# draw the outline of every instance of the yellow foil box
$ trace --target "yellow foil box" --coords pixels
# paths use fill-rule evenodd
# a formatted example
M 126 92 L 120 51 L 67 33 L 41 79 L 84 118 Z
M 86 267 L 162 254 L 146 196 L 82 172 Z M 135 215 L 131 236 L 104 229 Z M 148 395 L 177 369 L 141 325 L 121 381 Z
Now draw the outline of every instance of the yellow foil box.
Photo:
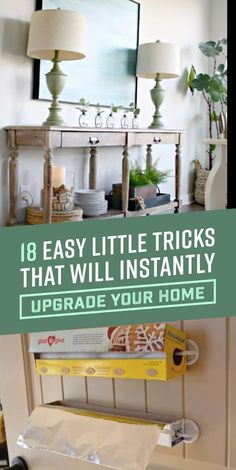
M 156 353 L 154 357 L 149 358 L 147 353 L 144 357 L 132 358 L 132 359 L 119 357 L 119 358 L 95 358 L 84 358 L 66 359 L 66 354 L 64 359 L 36 359 L 36 365 L 37 373 L 40 375 L 78 376 L 87 377 L 91 376 L 98 377 L 121 378 L 130 379 L 162 380 L 164 381 L 184 374 L 186 370 L 186 357 L 178 354 L 186 349 L 186 337 L 185 333 L 175 328 L 170 325 L 166 325 L 164 335 L 163 350 Z

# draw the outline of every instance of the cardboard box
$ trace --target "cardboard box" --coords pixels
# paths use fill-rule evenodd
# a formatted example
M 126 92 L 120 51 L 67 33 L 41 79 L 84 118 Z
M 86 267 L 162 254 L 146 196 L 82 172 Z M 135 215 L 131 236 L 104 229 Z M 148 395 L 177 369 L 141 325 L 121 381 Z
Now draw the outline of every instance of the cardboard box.
M 102 377 L 132 379 L 161 380 L 167 380 L 184 374 L 186 370 L 186 357 L 175 354 L 186 349 L 186 334 L 170 325 L 162 323 L 158 324 L 132 325 L 117 327 L 112 330 L 107 329 L 107 336 L 109 333 L 110 338 L 108 343 L 102 343 L 104 348 L 109 351 L 114 351 L 116 357 L 106 357 L 106 353 L 101 357 L 96 357 L 95 353 L 89 357 L 76 357 L 76 350 L 74 353 L 76 358 L 67 358 L 65 352 L 65 357 L 59 358 L 55 355 L 52 359 L 52 356 L 36 359 L 36 370 L 39 375 L 46 375 L 94 377 Z M 128 358 L 127 351 L 133 354 L 133 350 L 137 352 L 137 357 Z M 71 336 L 72 342 L 75 334 L 71 332 Z M 117 356 L 117 351 L 120 351 L 119 355 Z
M 50 332 L 38 333 L 32 333 L 30 336 L 30 352 L 37 353 L 61 353 L 90 352 L 99 353 L 108 351 L 109 345 L 108 328 L 94 328 L 86 329 Z
M 86 329 L 51 332 L 39 333 L 32 333 L 30 336 L 30 352 L 37 353 L 101 353 L 112 352 L 131 353 L 167 352 L 171 349 L 171 345 L 175 342 L 176 348 L 185 349 L 186 334 L 168 324 L 162 323 L 148 323 L 142 324 L 119 326 L 114 326 L 103 328 Z

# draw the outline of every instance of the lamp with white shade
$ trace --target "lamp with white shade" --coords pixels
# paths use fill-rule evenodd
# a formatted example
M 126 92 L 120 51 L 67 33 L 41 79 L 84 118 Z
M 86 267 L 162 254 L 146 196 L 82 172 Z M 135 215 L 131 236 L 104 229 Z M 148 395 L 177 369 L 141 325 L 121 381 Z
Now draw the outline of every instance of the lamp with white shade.
M 154 43 L 147 43 L 140 45 L 138 49 L 137 70 L 137 76 L 142 78 L 155 79 L 156 83 L 154 88 L 150 91 L 152 100 L 155 107 L 152 124 L 148 127 L 156 129 L 163 127 L 161 119 L 160 107 L 163 102 L 165 91 L 161 86 L 161 79 L 175 78 L 179 76 L 180 72 L 180 54 L 179 47 L 176 45 L 158 41 Z
M 64 123 L 60 115 L 59 97 L 64 87 L 66 80 L 66 76 L 60 68 L 59 63 L 63 60 L 77 60 L 82 59 L 86 56 L 85 51 L 85 23 L 84 18 L 79 12 L 60 9 L 50 9 L 48 10 L 40 10 L 33 13 L 30 24 L 27 54 L 30 57 L 38 59 L 50 60 L 54 63 L 51 71 L 46 74 L 46 79 L 48 88 L 52 96 L 52 102 L 49 109 L 50 113 L 43 125 L 62 126 Z

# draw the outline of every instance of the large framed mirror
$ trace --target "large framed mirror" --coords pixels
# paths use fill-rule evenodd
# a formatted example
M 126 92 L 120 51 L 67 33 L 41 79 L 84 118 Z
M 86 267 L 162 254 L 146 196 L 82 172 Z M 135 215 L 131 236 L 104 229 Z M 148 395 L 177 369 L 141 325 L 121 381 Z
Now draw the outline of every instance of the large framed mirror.
M 102 106 L 108 106 L 112 103 L 117 106 L 127 106 L 132 102 L 136 103 L 137 93 L 137 82 L 136 73 L 137 51 L 139 36 L 139 24 L 140 6 L 135 0 L 36 0 L 36 9 L 54 9 L 58 8 L 70 10 L 77 10 L 86 17 L 86 33 L 87 55 L 85 59 L 80 61 L 64 61 L 62 67 L 68 78 L 64 89 L 60 96 L 60 101 L 65 102 L 77 103 L 82 97 L 94 105 L 98 103 Z M 51 99 L 46 83 L 45 75 L 51 68 L 51 62 L 35 60 L 34 66 L 33 99 Z

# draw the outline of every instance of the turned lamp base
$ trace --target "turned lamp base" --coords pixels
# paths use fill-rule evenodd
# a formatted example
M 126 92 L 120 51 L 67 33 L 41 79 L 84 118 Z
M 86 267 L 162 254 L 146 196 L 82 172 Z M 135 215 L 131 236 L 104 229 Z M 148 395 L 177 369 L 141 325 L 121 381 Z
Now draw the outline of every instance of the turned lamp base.
M 156 83 L 154 87 L 150 92 L 153 103 L 155 107 L 155 112 L 153 116 L 153 120 L 150 126 L 148 127 L 151 129 L 159 129 L 164 127 L 162 120 L 161 121 L 162 116 L 160 112 L 160 107 L 164 100 L 165 92 L 165 91 L 161 86 L 161 80 L 159 76 L 159 74 L 157 74 L 156 79 L 155 78 Z
M 60 114 L 61 109 L 59 103 L 59 98 L 60 94 L 64 88 L 66 81 L 67 75 L 62 72 L 59 65 L 58 51 L 55 51 L 55 55 L 53 61 L 52 59 L 53 65 L 51 71 L 46 74 L 46 80 L 48 88 L 52 96 L 52 100 L 51 104 L 49 108 L 49 115 L 45 122 L 43 122 L 43 126 L 61 126 L 65 125 L 65 124 Z

